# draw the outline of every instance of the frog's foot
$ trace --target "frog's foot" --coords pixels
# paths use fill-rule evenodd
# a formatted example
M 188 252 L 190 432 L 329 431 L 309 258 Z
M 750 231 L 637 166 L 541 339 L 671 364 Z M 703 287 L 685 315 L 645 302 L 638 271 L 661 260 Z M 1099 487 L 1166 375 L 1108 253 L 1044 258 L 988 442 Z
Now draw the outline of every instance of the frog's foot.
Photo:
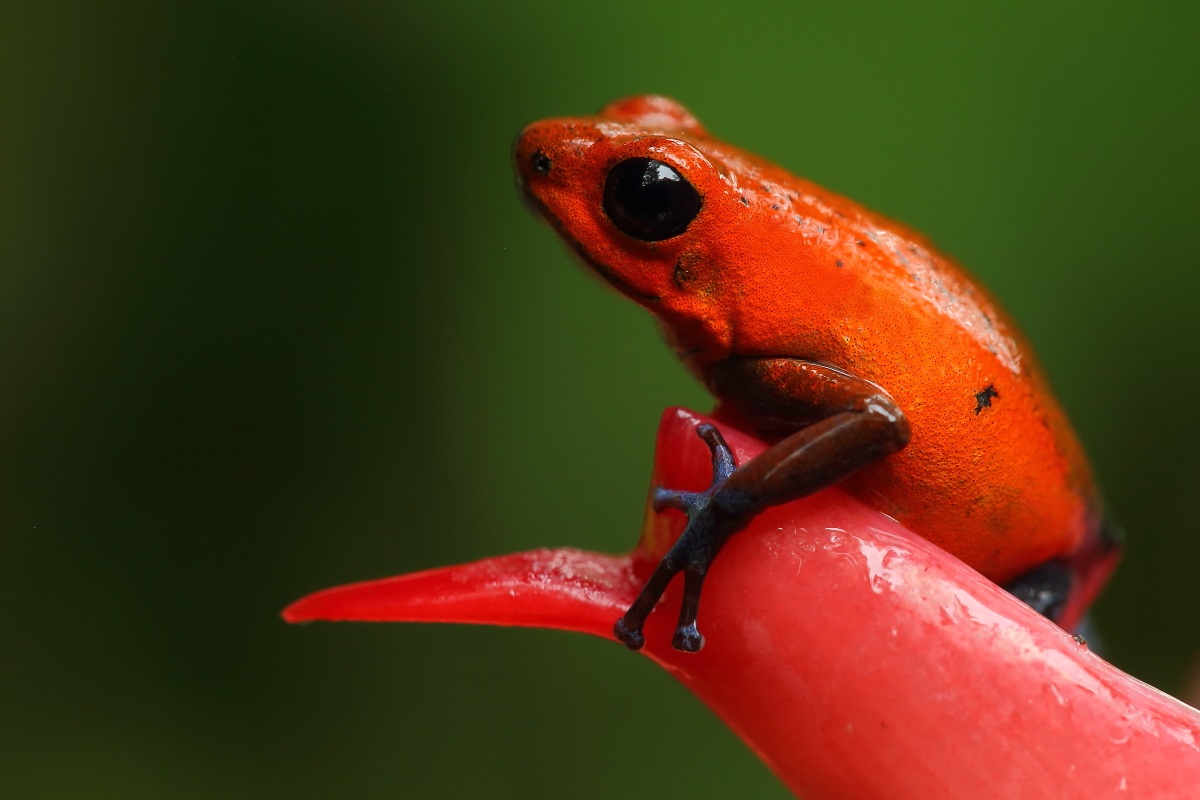
M 1070 565 L 1062 559 L 1054 559 L 1037 566 L 1007 583 L 1003 588 L 1039 613 L 1054 622 L 1058 623 L 1071 595 L 1073 580 Z
M 643 624 L 675 574 L 684 572 L 684 594 L 673 642 L 675 649 L 685 652 L 698 652 L 705 642 L 696 625 L 701 589 L 708 569 L 724 541 L 746 523 L 742 515 L 724 513 L 713 504 L 716 493 L 735 468 L 732 453 L 715 427 L 706 423 L 697 428 L 697 434 L 707 443 L 712 455 L 713 475 L 711 487 L 706 492 L 687 492 L 656 488 L 653 495 L 653 506 L 656 511 L 675 508 L 685 512 L 689 519 L 684 531 L 664 556 L 625 615 L 614 624 L 614 635 L 631 649 L 638 650 L 644 646 Z

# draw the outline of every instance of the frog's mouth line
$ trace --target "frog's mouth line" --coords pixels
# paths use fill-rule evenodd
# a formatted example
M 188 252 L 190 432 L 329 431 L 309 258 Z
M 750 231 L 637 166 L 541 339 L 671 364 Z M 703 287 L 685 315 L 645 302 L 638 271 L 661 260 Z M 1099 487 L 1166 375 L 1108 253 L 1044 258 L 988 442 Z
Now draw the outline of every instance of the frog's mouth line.
M 598 276 L 621 293 L 645 304 L 659 304 L 662 299 L 661 295 L 639 292 L 621 279 L 607 267 L 598 263 L 585 253 L 574 239 L 565 238 L 574 253 Z
M 524 205 L 536 217 L 552 227 L 562 240 L 581 261 L 595 274 L 621 293 L 645 304 L 659 304 L 662 299 L 661 295 L 640 292 L 619 278 L 612 270 L 593 259 L 584 249 L 575 237 L 571 235 L 557 216 L 550 212 L 544 203 L 531 192 L 525 183 L 521 180 L 518 192 Z

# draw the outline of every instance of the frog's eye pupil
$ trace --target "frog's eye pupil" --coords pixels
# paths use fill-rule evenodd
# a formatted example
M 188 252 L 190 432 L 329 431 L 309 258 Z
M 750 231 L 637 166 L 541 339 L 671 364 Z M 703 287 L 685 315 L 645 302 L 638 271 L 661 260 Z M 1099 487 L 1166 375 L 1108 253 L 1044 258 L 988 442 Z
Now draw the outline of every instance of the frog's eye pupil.
M 680 173 L 666 163 L 651 158 L 631 158 L 620 162 L 609 170 L 604 189 L 603 204 L 605 212 L 616 227 L 634 239 L 651 242 L 667 239 L 683 233 L 699 213 L 702 203 L 699 193 Z
M 534 171 L 539 174 L 544 175 L 549 173 L 551 168 L 551 159 L 539 150 L 534 152 L 531 158 L 531 165 Z

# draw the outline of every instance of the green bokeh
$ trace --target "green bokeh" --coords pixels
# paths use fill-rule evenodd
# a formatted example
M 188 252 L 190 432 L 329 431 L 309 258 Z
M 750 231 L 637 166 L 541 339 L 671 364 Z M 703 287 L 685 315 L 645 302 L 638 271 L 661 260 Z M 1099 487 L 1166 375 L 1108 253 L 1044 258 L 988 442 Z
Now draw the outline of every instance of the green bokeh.
M 640 313 L 582 275 L 515 200 L 507 158 L 512 135 L 536 117 L 592 111 L 617 96 L 651 90 L 681 98 L 718 134 L 924 230 L 983 277 L 1027 329 L 1094 459 L 1112 507 L 1131 533 L 1127 559 L 1098 613 L 1114 662 L 1163 688 L 1180 692 L 1200 646 L 1197 523 L 1200 276 L 1191 235 L 1200 216 L 1195 6 L 1101 3 L 1042 4 L 570 3 L 246 2 L 4 3 L 0 12 L 0 554 L 4 641 L 0 666 L 0 769 L 8 796 L 25 798 L 632 797 L 786 797 L 784 790 L 716 720 L 664 674 L 608 642 L 546 632 L 410 626 L 284 626 L 276 615 L 285 603 L 315 588 L 545 544 L 624 550 L 636 537 L 658 410 L 669 404 L 707 404 Z

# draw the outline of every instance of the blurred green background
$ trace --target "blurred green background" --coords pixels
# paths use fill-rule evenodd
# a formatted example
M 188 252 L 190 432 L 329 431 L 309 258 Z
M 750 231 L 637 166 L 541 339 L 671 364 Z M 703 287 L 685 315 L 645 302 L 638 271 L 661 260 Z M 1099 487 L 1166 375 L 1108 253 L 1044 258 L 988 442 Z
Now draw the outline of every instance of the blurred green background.
M 452 627 L 282 624 L 280 607 L 313 589 L 545 544 L 623 551 L 636 539 L 658 412 L 668 404 L 708 405 L 639 311 L 582 274 L 515 199 L 507 156 L 514 132 L 537 117 L 591 112 L 618 96 L 653 90 L 680 98 L 717 134 L 922 229 L 984 279 L 1026 328 L 1092 455 L 1113 509 L 1131 533 L 1127 559 L 1097 611 L 1114 663 L 1167 690 L 1181 692 L 1199 649 L 1200 431 L 1192 404 L 1200 391 L 1200 274 L 1196 262 L 1200 53 L 1195 6 L 1089 2 L 1053 4 L 568 3 L 240 2 L 5 3 L 0 10 L 0 686 L 0 768 L 7 796 L 24 798 L 633 797 L 786 797 L 778 783 L 709 713 L 660 671 L 609 642 L 550 632 Z

